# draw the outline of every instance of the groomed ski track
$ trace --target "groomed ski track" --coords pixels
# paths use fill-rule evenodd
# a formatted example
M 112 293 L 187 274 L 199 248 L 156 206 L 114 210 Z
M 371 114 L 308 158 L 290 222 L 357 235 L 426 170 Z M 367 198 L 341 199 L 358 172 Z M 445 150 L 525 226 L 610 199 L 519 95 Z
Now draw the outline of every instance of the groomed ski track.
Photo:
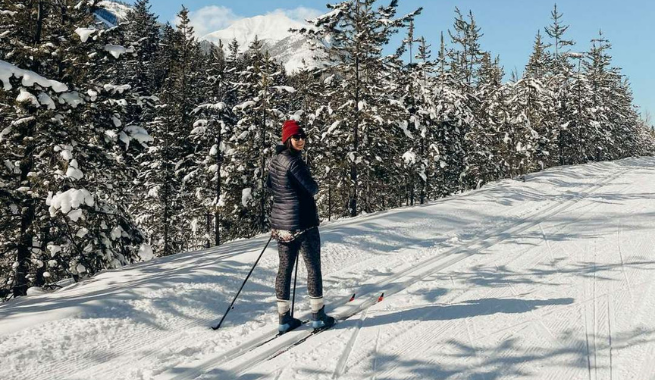
M 88 281 L 49 295 L 29 297 L 0 306 L 0 353 L 10 361 L 0 369 L 0 378 L 38 379 L 372 379 L 470 379 L 530 378 L 539 379 L 653 379 L 655 370 L 649 362 L 655 355 L 655 301 L 652 289 L 655 267 L 655 158 L 641 158 L 552 169 L 527 176 L 526 181 L 505 180 L 471 192 L 430 203 L 326 224 L 322 228 L 325 287 L 331 315 L 350 318 L 271 359 L 275 354 L 309 334 L 307 326 L 256 348 L 275 332 L 273 281 L 277 259 L 273 243 L 224 327 L 215 332 L 208 327 L 220 317 L 267 237 L 234 242 L 208 251 L 177 255 L 117 271 L 108 271 Z M 300 288 L 297 314 L 306 316 L 305 288 Z M 305 283 L 302 265 L 299 283 Z M 353 302 L 348 301 L 353 292 L 358 294 Z M 384 301 L 376 300 L 384 292 Z

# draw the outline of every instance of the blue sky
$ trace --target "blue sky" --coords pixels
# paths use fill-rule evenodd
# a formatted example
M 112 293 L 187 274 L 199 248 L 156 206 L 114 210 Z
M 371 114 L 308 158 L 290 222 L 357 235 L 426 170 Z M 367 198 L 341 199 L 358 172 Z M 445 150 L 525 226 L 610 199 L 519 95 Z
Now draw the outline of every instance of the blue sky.
M 647 111 L 655 118 L 655 32 L 655 0 L 558 0 L 557 5 L 560 12 L 564 14 L 563 22 L 569 25 L 568 38 L 576 41 L 574 51 L 585 51 L 589 49 L 591 39 L 596 37 L 600 28 L 612 45 L 613 65 L 622 68 L 622 73 L 628 77 L 634 92 L 635 102 L 643 111 Z M 422 6 L 424 12 L 416 19 L 416 34 L 424 36 L 437 52 L 441 30 L 448 38 L 447 31 L 452 25 L 456 5 L 464 13 L 471 9 L 482 30 L 481 48 L 499 56 L 507 76 L 515 69 L 520 73 L 527 62 L 537 30 L 541 30 L 550 23 L 550 13 L 556 1 L 550 0 L 399 0 L 399 12 L 404 14 Z M 182 4 L 189 8 L 200 29 L 205 28 L 208 32 L 224 28 L 237 19 L 283 10 L 294 18 L 310 17 L 325 12 L 327 0 L 159 0 L 151 0 L 152 10 L 159 15 L 162 22 L 173 20 Z M 387 4 L 390 0 L 383 0 L 379 4 Z

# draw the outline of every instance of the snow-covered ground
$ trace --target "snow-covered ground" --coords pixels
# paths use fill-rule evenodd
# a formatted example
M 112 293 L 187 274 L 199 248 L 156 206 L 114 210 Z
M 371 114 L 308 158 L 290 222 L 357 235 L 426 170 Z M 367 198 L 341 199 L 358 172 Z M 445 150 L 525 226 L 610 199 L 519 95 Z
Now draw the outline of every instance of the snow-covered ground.
M 322 225 L 324 279 L 328 311 L 339 316 L 362 310 L 336 326 L 269 360 L 276 353 L 308 332 L 306 326 L 253 350 L 246 349 L 271 334 L 277 328 L 273 284 L 277 262 L 275 242 L 270 245 L 223 328 L 215 332 L 209 328 L 222 314 L 267 240 L 267 236 L 234 242 L 207 251 L 181 254 L 102 274 L 51 294 L 25 297 L 0 306 L 0 378 L 5 379 L 325 379 L 332 378 L 355 379 L 655 379 L 655 220 L 655 158 L 643 158 L 552 169 L 525 177 L 527 181 L 506 180 L 469 193 L 418 206 L 368 215 Z M 306 315 L 309 311 L 301 266 L 296 314 Z M 354 292 L 358 294 L 354 302 L 346 302 Z M 375 303 L 383 291 L 384 300 Z

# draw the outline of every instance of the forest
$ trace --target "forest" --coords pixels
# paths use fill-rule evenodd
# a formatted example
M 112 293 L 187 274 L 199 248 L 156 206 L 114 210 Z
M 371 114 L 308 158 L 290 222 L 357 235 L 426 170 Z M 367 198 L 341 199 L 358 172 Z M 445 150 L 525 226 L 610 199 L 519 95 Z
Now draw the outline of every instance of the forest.
M 181 7 L 177 25 L 161 24 L 146 0 L 137 0 L 128 16 L 110 28 L 96 18 L 98 0 L 0 0 L 0 299 L 26 295 L 31 287 L 54 289 L 64 279 L 79 280 L 105 270 L 161 256 L 209 247 L 267 232 L 271 193 L 266 189 L 267 166 L 279 143 L 282 122 L 297 119 L 310 136 L 304 157 L 321 188 L 317 200 L 321 220 L 327 221 L 427 202 L 480 187 L 500 179 L 515 178 L 551 167 L 650 155 L 655 152 L 655 134 L 639 115 L 627 78 L 612 63 L 610 40 L 601 33 L 579 43 L 567 39 L 564 15 L 554 6 L 550 25 L 536 26 L 532 52 L 522 73 L 505 73 L 498 57 L 481 46 L 482 29 L 471 12 L 454 11 L 454 23 L 440 36 L 415 36 L 414 25 L 423 21 L 422 9 L 399 17 L 397 1 L 349 0 L 327 5 L 326 13 L 295 32 L 304 37 L 320 63 L 289 74 L 256 39 L 243 54 L 237 42 L 215 45 L 199 40 L 190 24 L 188 9 Z M 391 37 L 400 35 L 402 42 L 388 54 Z

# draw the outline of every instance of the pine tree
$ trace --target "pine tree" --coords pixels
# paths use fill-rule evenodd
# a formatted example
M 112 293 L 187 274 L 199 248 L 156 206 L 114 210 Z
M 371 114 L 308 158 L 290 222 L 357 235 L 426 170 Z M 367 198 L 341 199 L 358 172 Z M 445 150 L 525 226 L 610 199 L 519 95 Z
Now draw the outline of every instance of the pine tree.
M 282 68 L 270 58 L 268 51 L 264 51 L 261 42 L 256 38 L 245 55 L 244 69 L 238 73 L 239 77 L 238 97 L 240 102 L 232 109 L 238 119 L 233 135 L 230 140 L 231 150 L 230 158 L 234 167 L 240 174 L 241 178 L 232 184 L 233 197 L 240 197 L 241 202 L 235 206 L 233 216 L 243 236 L 248 236 L 266 230 L 269 211 L 268 194 L 266 186 L 267 164 L 274 153 L 274 149 L 279 137 L 279 129 L 287 114 L 284 104 L 289 94 L 296 91 L 287 85 L 286 77 Z
M 386 90 L 378 85 L 385 82 L 388 61 L 381 54 L 383 47 L 400 27 L 406 26 L 420 10 L 396 19 L 397 1 L 393 1 L 388 5 L 373 9 L 375 0 L 351 0 L 327 6 L 333 11 L 313 21 L 315 29 L 307 30 L 303 33 L 318 41 L 325 40 L 329 36 L 331 44 L 322 45 L 333 73 L 341 77 L 343 87 L 336 108 L 340 110 L 340 117 L 332 131 L 333 138 L 346 138 L 335 142 L 341 145 L 352 145 L 351 151 L 346 155 L 350 168 L 347 213 L 352 216 L 358 215 L 360 199 L 365 209 L 377 203 L 374 198 L 376 188 L 381 186 L 372 174 L 378 170 L 385 171 L 381 161 L 384 154 L 378 151 L 388 149 L 383 142 L 389 133 L 387 113 L 393 113 L 394 104 L 388 104 L 388 99 L 385 95 Z
M 162 79 L 160 92 L 157 97 L 162 101 L 156 108 L 157 116 L 149 126 L 152 135 L 155 140 L 150 149 L 140 157 L 142 167 L 147 168 L 140 173 L 141 192 L 149 197 L 139 221 L 147 233 L 157 254 L 169 255 L 189 248 L 194 243 L 188 240 L 194 227 L 193 214 L 197 208 L 197 199 L 190 189 L 193 177 L 199 173 L 192 142 L 188 137 L 193 129 L 193 117 L 191 113 L 200 102 L 198 91 L 201 63 L 201 52 L 188 17 L 188 11 L 184 6 L 178 14 L 179 22 L 176 29 L 166 25 L 161 40 L 161 48 L 158 54 L 158 76 Z
M 222 184 L 222 179 L 225 175 L 223 164 L 226 147 L 225 141 L 229 138 L 236 123 L 236 119 L 229 104 L 229 92 L 231 88 L 229 67 L 222 46 L 212 46 L 206 58 L 207 76 L 202 81 L 202 91 L 205 96 L 205 103 L 199 105 L 191 112 L 197 119 L 194 123 L 194 128 L 191 133 L 192 140 L 196 146 L 195 150 L 196 164 L 199 169 L 199 174 L 195 176 L 192 184 L 194 193 L 199 199 L 198 208 L 195 219 L 204 219 L 206 224 L 203 238 L 206 246 L 217 245 L 221 244 L 222 217 L 221 212 L 225 202 L 225 194 Z M 213 240 L 211 236 L 213 223 Z
M 130 50 L 114 43 L 121 38 L 121 28 L 106 31 L 94 28 L 93 12 L 97 2 L 91 1 L 74 5 L 31 2 L 26 6 L 3 2 L 0 17 L 9 28 L 1 42 L 1 70 L 14 76 L 4 85 L 2 117 L 8 126 L 2 132 L 0 142 L 3 146 L 4 169 L 1 188 L 3 204 L 10 212 L 3 211 L 2 232 L 4 274 L 10 273 L 6 265 L 14 268 L 6 282 L 12 296 L 24 295 L 31 285 L 41 286 L 69 276 L 76 277 L 94 274 L 101 269 L 121 266 L 138 259 L 137 252 L 141 238 L 125 209 L 124 201 L 113 184 L 124 181 L 124 165 L 125 141 L 131 137 L 124 132 L 120 120 L 127 103 L 121 93 L 129 88 L 115 86 L 104 81 L 115 60 Z M 18 22 L 25 27 L 15 28 L 14 22 Z
M 535 40 L 532 53 L 526 66 L 523 77 L 518 84 L 525 100 L 525 116 L 533 129 L 538 135 L 535 150 L 535 162 L 542 170 L 547 167 L 557 165 L 556 157 L 550 153 L 557 151 L 558 127 L 555 123 L 557 119 L 553 92 L 549 91 L 551 78 L 548 71 L 551 64 L 552 57 L 542 39 L 541 34 L 538 30 Z
M 556 152 L 559 159 L 559 164 L 562 165 L 571 163 L 575 133 L 571 124 L 572 116 L 574 111 L 571 107 L 571 78 L 573 75 L 574 68 L 570 60 L 570 54 L 566 47 L 575 45 L 573 41 L 565 39 L 565 33 L 570 26 L 562 24 L 562 20 L 563 14 L 559 13 L 555 4 L 551 14 L 552 24 L 545 28 L 547 35 L 555 42 L 549 46 L 554 50 L 548 70 L 548 75 L 552 78 L 549 82 L 549 88 L 554 94 L 554 103 L 555 113 L 553 116 L 552 124 L 556 126 L 557 133 L 558 147 Z

